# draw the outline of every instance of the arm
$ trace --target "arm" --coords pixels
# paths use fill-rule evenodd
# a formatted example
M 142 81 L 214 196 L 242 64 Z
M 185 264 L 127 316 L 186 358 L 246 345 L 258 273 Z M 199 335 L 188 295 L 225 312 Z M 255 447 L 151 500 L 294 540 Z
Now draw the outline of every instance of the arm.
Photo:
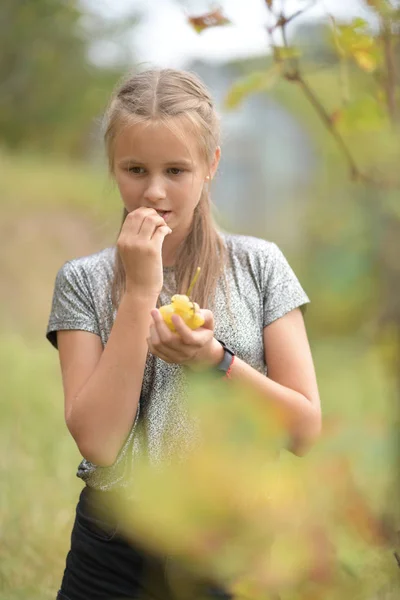
M 301 311 L 298 307 L 264 327 L 264 338 L 265 358 L 269 373 L 268 378 L 236 356 L 230 374 L 231 379 L 243 384 L 253 401 L 261 401 L 270 405 L 282 419 L 291 439 L 290 449 L 294 454 L 303 455 L 321 430 L 321 412 L 319 395 L 314 368 L 303 317 Z M 153 310 L 152 314 L 154 322 L 150 329 L 149 347 L 152 352 L 166 361 L 185 365 L 197 371 L 198 367 L 218 365 L 223 357 L 223 349 L 220 343 L 213 337 L 214 321 L 212 313 L 204 309 L 205 324 L 196 331 L 191 331 L 180 317 L 174 315 L 173 319 L 178 335 L 171 333 L 158 310 Z
M 58 327 L 58 342 L 64 389 L 66 423 L 82 455 L 91 462 L 100 466 L 109 466 L 113 464 L 134 423 L 138 408 L 148 347 L 146 341 L 151 319 L 150 312 L 155 306 L 163 284 L 162 256 L 161 251 L 164 238 L 172 231 L 154 209 L 141 207 L 129 213 L 124 221 L 117 243 L 117 247 L 125 274 L 125 292 L 121 300 L 104 352 L 98 335 L 78 330 L 66 331 Z M 78 305 L 83 315 L 90 319 L 94 309 L 76 282 L 69 289 L 75 300 L 72 309 Z M 66 312 L 72 310 L 69 303 Z
M 134 422 L 139 402 L 148 347 L 146 341 L 151 321 L 150 310 L 156 306 L 157 298 L 153 296 L 142 298 L 126 292 L 122 299 L 107 343 L 103 351 L 100 339 L 97 335 L 83 331 L 59 331 L 57 335 L 64 390 L 65 406 L 65 417 L 68 429 L 75 440 L 82 456 L 96 465 L 107 466 L 113 464 Z
M 265 327 L 263 332 L 266 363 L 268 367 L 268 378 L 236 356 L 230 373 L 231 379 L 243 383 L 255 392 L 254 398 L 260 397 L 273 406 L 282 417 L 291 437 L 290 451 L 299 456 L 304 454 L 321 432 L 321 411 L 319 393 L 314 366 L 303 317 L 299 307 Z M 215 365 L 222 360 L 223 350 L 218 341 L 214 340 L 212 348 L 212 361 Z

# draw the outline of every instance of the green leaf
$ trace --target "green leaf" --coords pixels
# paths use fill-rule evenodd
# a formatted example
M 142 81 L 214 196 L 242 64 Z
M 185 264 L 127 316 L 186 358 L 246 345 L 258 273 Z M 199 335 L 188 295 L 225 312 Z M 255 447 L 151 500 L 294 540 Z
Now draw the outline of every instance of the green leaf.
M 256 71 L 236 81 L 231 87 L 224 101 L 225 108 L 229 109 L 233 109 L 240 105 L 244 98 L 253 93 L 264 91 L 271 88 L 278 79 L 280 71 L 275 64 L 274 66 L 267 71 Z
M 338 128 L 347 133 L 358 131 L 380 131 L 387 123 L 387 118 L 384 110 L 376 98 L 369 95 L 361 98 L 343 108 L 336 120 Z
M 372 72 L 376 70 L 382 58 L 382 52 L 377 41 L 368 31 L 368 24 L 363 19 L 357 18 L 347 25 L 342 25 L 335 28 L 334 35 L 336 47 L 341 55 L 353 59 L 360 68 L 367 72 Z
M 298 58 L 301 56 L 301 52 L 299 48 L 294 46 L 274 46 L 274 55 L 276 60 L 282 61 L 289 60 L 294 58 Z
M 337 28 L 342 46 L 350 52 L 354 48 L 367 50 L 376 45 L 376 41 L 373 36 L 369 34 L 367 28 L 368 24 L 361 19 L 354 19 L 350 24 L 337 26 Z
M 360 29 L 364 30 L 368 27 L 368 23 L 366 20 L 359 17 L 353 19 L 350 26 L 355 30 Z

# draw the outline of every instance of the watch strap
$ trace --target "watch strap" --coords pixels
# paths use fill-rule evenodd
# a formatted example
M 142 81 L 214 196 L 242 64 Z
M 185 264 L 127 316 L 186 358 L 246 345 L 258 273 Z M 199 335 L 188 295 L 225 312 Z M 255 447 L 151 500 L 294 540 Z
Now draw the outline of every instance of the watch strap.
M 217 340 L 222 346 L 224 349 L 224 355 L 222 361 L 214 368 L 218 371 L 220 371 L 226 373 L 229 369 L 233 361 L 233 358 L 235 355 L 234 351 L 227 346 L 222 340 Z

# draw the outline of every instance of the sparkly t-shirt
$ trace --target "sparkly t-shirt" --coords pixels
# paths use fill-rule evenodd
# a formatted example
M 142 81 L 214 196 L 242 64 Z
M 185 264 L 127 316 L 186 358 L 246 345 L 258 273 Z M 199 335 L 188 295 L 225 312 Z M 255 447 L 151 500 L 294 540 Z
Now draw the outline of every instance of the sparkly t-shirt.
M 217 285 L 213 310 L 215 324 L 214 336 L 233 349 L 237 356 L 262 374 L 267 375 L 262 329 L 299 306 L 303 313 L 310 300 L 281 250 L 275 243 L 251 236 L 232 234 L 219 231 L 229 254 L 225 278 L 221 277 Z M 137 413 L 128 436 L 123 445 L 114 464 L 106 467 L 96 465 L 84 459 L 79 464 L 77 474 L 88 486 L 98 489 L 109 490 L 124 484 L 134 471 L 135 460 L 143 451 L 153 461 L 160 461 L 168 450 L 165 440 L 190 435 L 186 414 L 182 407 L 187 381 L 187 370 L 180 365 L 167 363 L 148 352 Z M 111 286 L 116 248 L 112 246 L 93 254 L 68 261 L 61 267 L 56 276 L 52 305 L 46 333 L 47 339 L 57 348 L 57 330 L 84 330 L 100 336 L 103 348 L 106 344 L 116 315 L 111 298 Z M 161 304 L 170 304 L 172 294 L 176 293 L 174 267 L 163 267 L 164 286 L 160 296 Z M 226 286 L 229 287 L 229 305 L 235 320 L 230 319 L 226 310 L 227 296 Z M 144 424 L 146 435 L 138 435 L 139 424 Z

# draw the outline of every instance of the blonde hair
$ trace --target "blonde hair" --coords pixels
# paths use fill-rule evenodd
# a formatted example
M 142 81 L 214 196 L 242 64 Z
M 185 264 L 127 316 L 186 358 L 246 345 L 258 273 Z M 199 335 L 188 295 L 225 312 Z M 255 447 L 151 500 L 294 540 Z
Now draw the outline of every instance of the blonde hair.
M 110 172 L 114 174 L 114 147 L 116 138 L 122 127 L 134 124 L 155 121 L 165 124 L 179 136 L 182 137 L 176 125 L 177 118 L 190 125 L 200 143 L 200 150 L 209 169 L 216 149 L 219 144 L 219 120 L 210 95 L 206 87 L 196 75 L 190 72 L 172 69 L 155 69 L 145 71 L 126 78 L 115 90 L 105 116 L 105 140 Z M 204 187 L 198 204 L 195 209 L 191 229 L 184 241 L 178 249 L 174 266 L 177 293 L 185 294 L 198 266 L 201 266 L 201 274 L 195 286 L 195 294 L 190 295 L 203 308 L 212 308 L 218 280 L 221 275 L 226 277 L 225 268 L 228 256 L 224 243 L 218 232 L 211 213 L 211 203 L 208 190 Z M 117 308 L 125 289 L 125 271 L 118 252 L 116 252 L 111 294 L 114 308 Z M 120 232 L 128 213 L 124 207 Z

